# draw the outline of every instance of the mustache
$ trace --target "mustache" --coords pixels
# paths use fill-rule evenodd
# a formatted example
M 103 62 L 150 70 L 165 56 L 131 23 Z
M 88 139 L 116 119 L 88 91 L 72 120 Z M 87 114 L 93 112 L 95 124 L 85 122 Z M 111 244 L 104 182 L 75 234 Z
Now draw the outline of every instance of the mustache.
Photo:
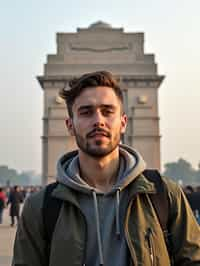
M 111 137 L 111 134 L 105 130 L 101 128 L 96 128 L 92 130 L 88 133 L 87 134 L 86 136 L 87 138 L 92 137 L 97 133 L 101 133 L 103 135 L 107 137 Z

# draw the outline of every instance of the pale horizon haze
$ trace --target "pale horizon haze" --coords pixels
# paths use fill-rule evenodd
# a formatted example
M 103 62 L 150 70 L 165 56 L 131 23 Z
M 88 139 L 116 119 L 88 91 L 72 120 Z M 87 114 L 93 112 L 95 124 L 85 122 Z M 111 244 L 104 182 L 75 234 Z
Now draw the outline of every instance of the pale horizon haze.
M 33 170 L 41 174 L 41 147 L 43 104 L 43 92 L 35 76 L 43 75 L 43 66 L 46 61 L 47 54 L 56 54 L 56 32 L 76 32 L 77 28 L 84 28 L 100 20 L 110 24 L 114 27 L 123 27 L 125 32 L 145 32 L 145 53 L 154 53 L 158 67 L 158 74 L 166 76 L 159 90 L 159 106 L 161 145 L 161 152 L 162 170 L 165 163 L 175 161 L 182 157 L 190 162 L 194 168 L 197 168 L 200 158 L 199 152 L 200 148 L 200 107 L 199 103 L 200 99 L 200 0 L 194 0 L 189 1 L 183 0 L 168 1 L 156 0 L 146 1 L 142 0 L 106 1 L 77 0 L 71 1 L 58 0 L 54 1 L 24 0 L 17 1 L 15 0 L 1 1 L 0 8 L 0 120 L 0 165 L 6 165 L 19 171 Z

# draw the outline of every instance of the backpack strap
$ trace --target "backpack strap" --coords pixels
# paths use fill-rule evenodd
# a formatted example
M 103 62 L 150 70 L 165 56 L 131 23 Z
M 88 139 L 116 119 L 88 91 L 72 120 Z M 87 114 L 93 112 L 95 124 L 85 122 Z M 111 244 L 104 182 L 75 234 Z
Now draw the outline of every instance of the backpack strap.
M 150 198 L 160 223 L 163 233 L 167 232 L 169 216 L 169 204 L 167 192 L 162 180 L 161 177 L 160 173 L 156 170 L 152 169 L 148 169 L 143 172 L 144 175 L 149 181 L 154 183 L 156 190 L 156 194 L 150 194 Z
M 55 188 L 57 187 L 58 183 L 57 181 L 46 186 L 45 190 L 43 203 L 42 210 L 43 221 L 44 229 L 44 234 L 45 240 L 47 244 L 49 250 L 48 251 L 49 253 L 51 244 L 52 237 L 54 230 L 59 214 L 63 201 L 60 199 L 55 198 L 51 196 L 52 193 Z
M 143 174 L 149 181 L 154 183 L 156 190 L 156 194 L 151 194 L 149 195 L 153 206 L 158 218 L 160 225 L 162 229 L 166 245 L 170 259 L 171 265 L 175 265 L 174 262 L 174 252 L 173 252 L 171 236 L 170 231 L 168 230 L 170 223 L 170 208 L 167 190 L 165 185 L 164 184 L 160 174 L 159 171 L 152 169 L 146 169 L 143 173 Z

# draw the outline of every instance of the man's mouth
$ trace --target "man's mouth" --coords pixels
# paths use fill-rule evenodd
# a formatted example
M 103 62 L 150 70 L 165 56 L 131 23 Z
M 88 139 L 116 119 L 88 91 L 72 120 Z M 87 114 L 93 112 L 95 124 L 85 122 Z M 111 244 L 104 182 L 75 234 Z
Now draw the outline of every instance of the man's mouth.
M 99 137 L 97 136 L 101 137 L 103 136 L 104 137 L 110 137 L 110 133 L 107 132 L 103 130 L 94 130 L 90 132 L 87 134 L 87 137 L 91 138 L 92 137 Z
M 94 134 L 93 134 L 89 137 L 108 137 L 104 134 L 100 133 L 96 133 Z

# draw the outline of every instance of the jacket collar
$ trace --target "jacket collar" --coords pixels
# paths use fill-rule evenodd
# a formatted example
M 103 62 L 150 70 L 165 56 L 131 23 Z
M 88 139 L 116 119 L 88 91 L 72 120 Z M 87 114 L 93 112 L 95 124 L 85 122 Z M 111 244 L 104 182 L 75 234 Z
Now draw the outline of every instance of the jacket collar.
M 134 181 L 130 183 L 128 187 L 129 191 L 129 194 L 133 197 L 137 195 L 138 194 L 146 193 L 149 194 L 154 194 L 156 193 L 156 189 L 154 184 L 148 180 L 147 179 L 143 174 L 141 174 L 133 180 Z M 62 200 L 71 202 L 73 204 L 78 207 L 80 207 L 79 202 L 77 196 L 77 192 L 74 190 L 61 183 L 58 183 L 57 187 L 53 190 L 52 195 L 54 197 Z
M 133 181 L 133 182 L 130 183 L 129 188 L 129 192 L 130 196 L 134 197 L 135 196 L 138 194 L 144 194 L 142 193 L 150 194 L 154 194 L 156 193 L 156 189 L 154 183 L 150 182 L 142 173 L 136 177 Z

